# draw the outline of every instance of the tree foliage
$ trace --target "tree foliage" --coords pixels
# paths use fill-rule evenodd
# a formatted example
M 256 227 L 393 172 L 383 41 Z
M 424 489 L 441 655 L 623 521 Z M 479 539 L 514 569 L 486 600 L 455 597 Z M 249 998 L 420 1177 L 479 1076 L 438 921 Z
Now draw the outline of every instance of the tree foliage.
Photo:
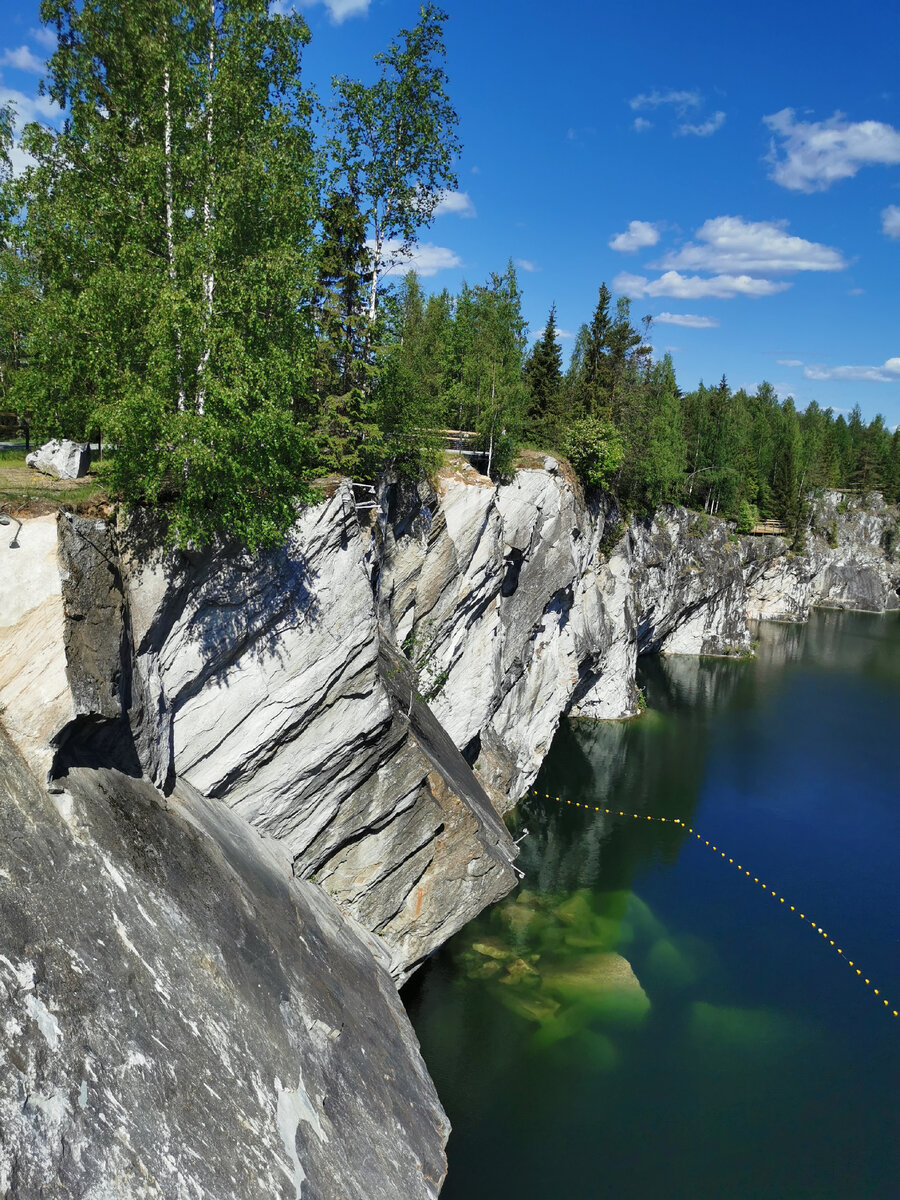
M 456 187 L 454 160 L 462 150 L 456 134 L 457 115 L 445 92 L 443 25 L 448 15 L 432 3 L 421 6 L 419 20 L 412 29 L 404 29 L 387 50 L 375 57 L 381 74 L 371 86 L 343 75 L 334 79 L 334 133 L 329 143 L 334 177 L 359 206 L 368 233 L 371 256 L 368 314 L 371 323 L 376 320 L 378 288 L 387 260 L 407 256 L 418 230 L 428 225 L 445 189 Z
M 307 452 L 305 401 L 312 359 L 312 334 L 303 308 L 310 292 L 316 164 L 309 126 L 310 100 L 299 86 L 300 56 L 309 34 L 300 17 L 269 14 L 265 0 L 151 1 L 138 7 L 101 0 L 80 8 L 68 0 L 44 0 L 42 16 L 56 31 L 59 45 L 50 62 L 50 95 L 69 111 L 60 132 L 31 125 L 24 141 L 35 161 L 17 187 L 24 214 L 18 234 L 42 298 L 22 387 L 45 430 L 81 436 L 95 426 L 115 445 L 110 481 L 128 501 L 170 498 L 176 538 L 206 540 L 224 527 L 256 546 L 275 540 L 292 518 Z
M 446 94 L 442 10 L 429 3 L 377 60 L 374 84 L 338 77 L 324 143 L 313 132 L 317 100 L 299 81 L 308 32 L 302 18 L 272 11 L 265 0 L 152 0 L 122 7 L 109 0 L 43 0 L 42 15 L 58 37 L 47 88 L 67 114 L 60 130 L 32 124 L 23 137 L 32 163 L 18 179 L 11 172 L 13 112 L 0 106 L 0 404 L 33 412 L 37 434 L 82 437 L 95 430 L 114 448 L 108 466 L 111 490 L 129 503 L 165 504 L 181 544 L 206 542 L 223 531 L 257 547 L 279 541 L 316 476 L 335 471 L 370 480 L 387 466 L 413 475 L 437 466 L 449 431 L 466 430 L 464 447 L 494 479 L 511 474 L 522 442 L 567 453 L 586 485 L 612 490 L 623 508 L 646 512 L 669 500 L 733 518 L 745 529 L 761 517 L 778 517 L 802 534 L 812 490 L 848 486 L 900 502 L 900 434 L 854 409 L 846 419 L 811 402 L 803 413 L 765 382 L 752 393 L 720 383 L 682 392 L 670 356 L 652 360 L 648 317 L 636 328 L 628 301 L 601 283 L 592 315 L 579 330 L 565 374 L 554 305 L 530 353 L 519 283 L 512 262 L 482 282 L 430 294 L 411 271 L 398 285 L 386 279 L 388 266 L 405 256 L 455 178 L 457 116 Z

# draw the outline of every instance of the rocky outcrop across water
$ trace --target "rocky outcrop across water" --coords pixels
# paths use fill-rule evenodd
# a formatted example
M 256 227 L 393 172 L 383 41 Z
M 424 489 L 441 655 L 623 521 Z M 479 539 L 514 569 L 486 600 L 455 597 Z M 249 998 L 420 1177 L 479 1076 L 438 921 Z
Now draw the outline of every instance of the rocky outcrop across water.
M 431 707 L 483 779 L 500 807 L 513 803 L 534 778 L 562 715 L 567 711 L 602 719 L 635 715 L 640 703 L 634 678 L 637 657 L 642 652 L 740 653 L 749 649 L 741 555 L 725 521 L 704 521 L 683 509 L 667 508 L 648 521 L 623 524 L 609 504 L 587 501 L 562 465 L 550 459 L 546 468 L 519 470 L 510 484 L 496 489 L 474 472 L 462 469 L 442 475 L 437 486 L 389 483 L 382 490 L 383 519 L 375 552 L 379 617 L 398 644 L 411 634 L 418 644 L 433 645 L 437 669 L 446 682 Z
M 510 484 L 497 488 L 465 466 L 442 474 L 436 485 L 387 482 L 380 493 L 383 512 L 373 551 L 379 618 L 398 643 L 411 635 L 415 644 L 433 647 L 435 668 L 445 684 L 431 706 L 502 808 L 514 803 L 532 782 L 564 712 L 600 719 L 626 718 L 640 711 L 634 671 L 640 654 L 741 655 L 751 652 L 748 617 L 804 618 L 816 604 L 884 610 L 896 608 L 900 569 L 898 513 L 874 497 L 868 507 L 830 492 L 819 502 L 805 552 L 794 551 L 780 538 L 738 538 L 731 523 L 668 505 L 648 518 L 623 521 L 609 502 L 586 500 L 563 465 L 549 458 L 543 467 L 519 470 Z
M 875 493 L 864 497 L 830 490 L 814 502 L 809 527 L 800 550 L 793 550 L 781 539 L 745 539 L 743 546 L 747 587 L 747 614 L 750 619 L 806 620 L 812 606 L 877 612 L 897 609 L 900 580 L 900 513 Z

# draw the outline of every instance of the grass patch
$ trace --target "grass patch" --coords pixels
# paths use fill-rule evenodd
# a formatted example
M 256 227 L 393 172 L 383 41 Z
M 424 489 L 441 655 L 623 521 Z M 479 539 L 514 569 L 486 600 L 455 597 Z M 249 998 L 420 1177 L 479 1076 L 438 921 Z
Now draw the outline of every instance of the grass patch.
M 17 516 L 34 516 L 52 512 L 64 505 L 78 511 L 95 509 L 110 501 L 102 476 L 102 469 L 79 480 L 56 480 L 25 465 L 25 449 L 12 448 L 0 451 L 0 507 L 5 511 Z

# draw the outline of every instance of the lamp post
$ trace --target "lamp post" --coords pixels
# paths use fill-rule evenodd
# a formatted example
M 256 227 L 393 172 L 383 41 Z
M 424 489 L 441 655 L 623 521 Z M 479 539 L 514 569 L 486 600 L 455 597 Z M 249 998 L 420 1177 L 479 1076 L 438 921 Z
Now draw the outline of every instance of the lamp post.
M 6 514 L 0 514 L 0 525 L 9 525 L 11 521 L 14 521 L 18 527 L 12 539 L 9 544 L 9 548 L 19 548 L 18 536 L 22 527 L 22 522 L 16 518 Z

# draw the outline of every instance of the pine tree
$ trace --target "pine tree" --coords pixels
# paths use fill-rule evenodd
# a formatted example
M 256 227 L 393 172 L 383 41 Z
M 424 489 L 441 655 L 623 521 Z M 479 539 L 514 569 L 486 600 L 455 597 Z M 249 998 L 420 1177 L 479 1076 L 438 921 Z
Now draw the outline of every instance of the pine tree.
M 556 307 L 552 304 L 542 336 L 535 343 L 525 365 L 525 378 L 530 396 L 528 417 L 531 434 L 545 445 L 554 447 L 561 437 L 563 412 L 561 401 L 562 371 L 562 350 L 557 340 Z

